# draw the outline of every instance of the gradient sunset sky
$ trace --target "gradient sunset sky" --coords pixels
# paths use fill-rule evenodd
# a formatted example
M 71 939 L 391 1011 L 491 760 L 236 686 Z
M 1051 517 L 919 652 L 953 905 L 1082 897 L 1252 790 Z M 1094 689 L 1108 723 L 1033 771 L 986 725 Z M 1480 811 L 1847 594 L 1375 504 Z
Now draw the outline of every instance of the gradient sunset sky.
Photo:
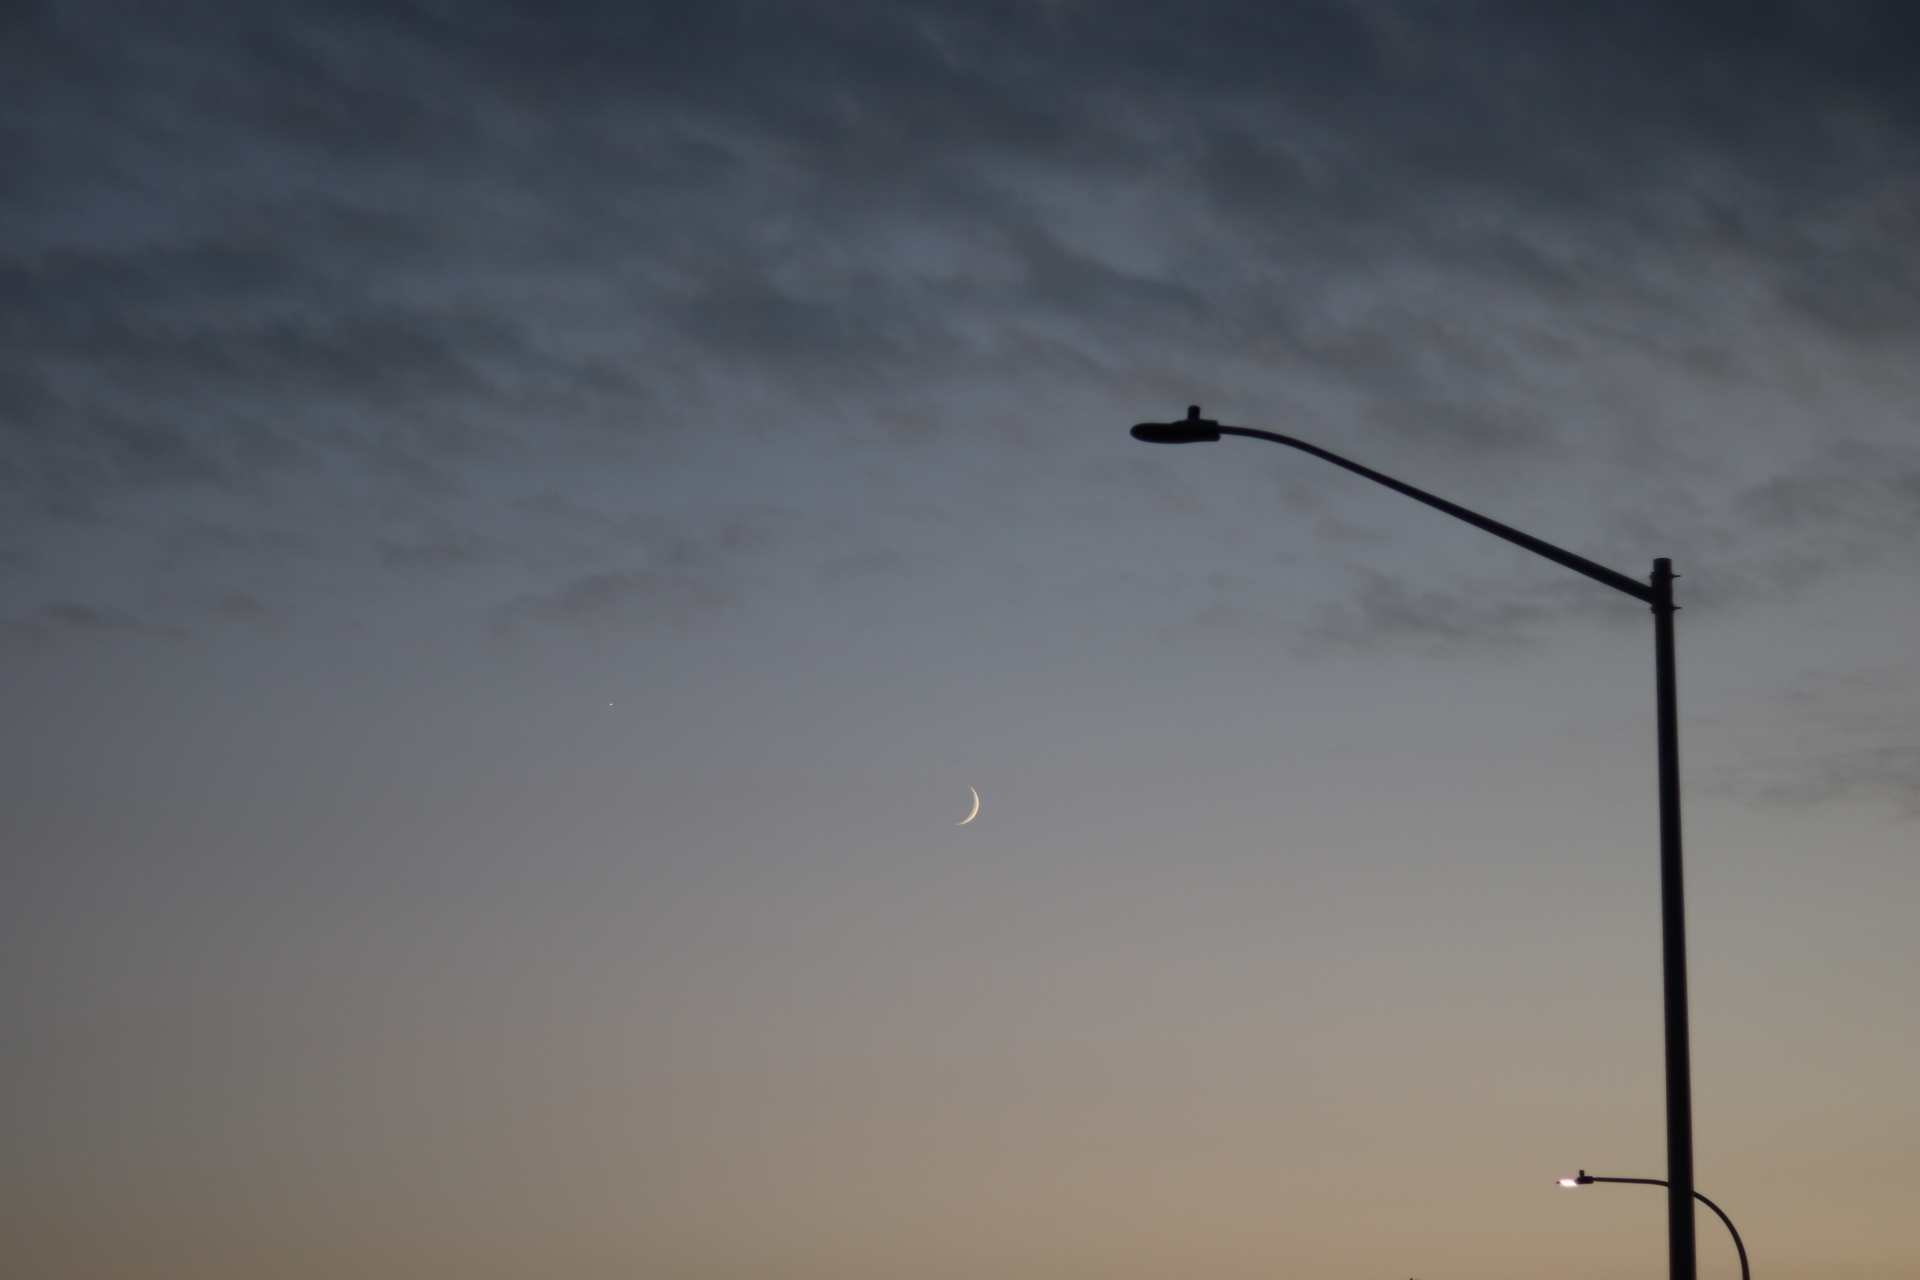
M 1129 440 L 1129 425 L 1186 412 L 1297 435 L 1635 576 L 1675 559 L 1692 938 L 1697 1185 L 1735 1217 L 1763 1280 L 1911 1280 L 1920 1270 L 1920 7 L 1898 3 L 1389 0 L 203 1 L 42 3 L 0 9 L 0 973 L 4 973 L 0 1257 L 20 1280 L 1588 1280 L 1665 1274 L 1665 1202 L 1656 1189 L 1555 1186 L 1563 1174 L 1664 1175 L 1651 623 L 1630 600 L 1312 458 L 1246 440 L 1168 450 Z M 1702 1280 L 1738 1275 L 1718 1220 L 1701 1215 Z

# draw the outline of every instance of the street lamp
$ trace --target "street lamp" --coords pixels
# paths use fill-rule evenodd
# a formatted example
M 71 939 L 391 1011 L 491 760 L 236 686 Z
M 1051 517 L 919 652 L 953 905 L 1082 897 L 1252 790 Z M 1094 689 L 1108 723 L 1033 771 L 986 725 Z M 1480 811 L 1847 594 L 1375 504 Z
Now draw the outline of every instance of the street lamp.
M 1750 1280 L 1747 1255 L 1741 1237 L 1728 1215 L 1703 1194 L 1695 1190 L 1692 1196 L 1715 1212 L 1727 1227 L 1733 1239 L 1739 1258 L 1742 1280 Z M 1601 1177 L 1586 1174 L 1583 1168 L 1576 1177 L 1558 1179 L 1560 1186 L 1570 1188 L 1597 1183 L 1626 1183 L 1669 1187 L 1668 1181 L 1653 1179 Z
M 1437 509 L 1650 605 L 1654 618 L 1665 1045 L 1670 1280 L 1696 1280 L 1690 1069 L 1677 715 L 1671 560 L 1655 559 L 1649 582 L 1639 581 L 1298 439 L 1260 430 L 1229 426 L 1202 417 L 1194 405 L 1184 420 L 1168 423 L 1142 423 L 1132 428 L 1133 437 L 1150 443 L 1173 444 L 1217 441 L 1226 434 L 1274 442 L 1308 453 Z

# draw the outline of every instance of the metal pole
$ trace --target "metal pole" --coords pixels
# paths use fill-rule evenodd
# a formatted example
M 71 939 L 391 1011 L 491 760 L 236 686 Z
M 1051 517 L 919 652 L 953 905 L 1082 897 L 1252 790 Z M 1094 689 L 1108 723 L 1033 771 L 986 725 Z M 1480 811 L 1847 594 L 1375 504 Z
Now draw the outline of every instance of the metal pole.
M 1670 1280 L 1696 1280 L 1696 1265 L 1688 1001 L 1674 623 L 1671 559 L 1655 559 L 1651 578 L 1655 627 L 1663 967 L 1664 984 Z

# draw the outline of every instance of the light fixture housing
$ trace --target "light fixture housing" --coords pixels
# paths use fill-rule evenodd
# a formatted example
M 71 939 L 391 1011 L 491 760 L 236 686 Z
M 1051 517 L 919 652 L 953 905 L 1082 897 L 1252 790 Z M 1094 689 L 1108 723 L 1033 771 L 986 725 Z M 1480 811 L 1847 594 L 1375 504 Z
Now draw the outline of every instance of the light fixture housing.
M 1141 423 L 1131 429 L 1132 436 L 1145 442 L 1164 444 L 1177 444 L 1199 442 L 1217 442 L 1222 437 L 1218 421 L 1201 418 L 1199 406 L 1190 406 L 1186 419 L 1170 423 Z

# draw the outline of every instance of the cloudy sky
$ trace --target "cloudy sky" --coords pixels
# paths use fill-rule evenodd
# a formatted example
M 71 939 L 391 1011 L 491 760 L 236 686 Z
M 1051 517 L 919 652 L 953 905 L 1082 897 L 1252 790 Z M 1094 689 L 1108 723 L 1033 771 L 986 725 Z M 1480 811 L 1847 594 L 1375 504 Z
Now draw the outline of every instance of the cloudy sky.
M 1899 3 L 1189 0 L 43 2 L 0 12 L 0 936 L 5 942 L 6 1250 L 33 1279 L 1113 1280 L 1656 1275 L 1664 1264 L 1664 1201 L 1644 1187 L 1555 1188 L 1564 1173 L 1663 1174 L 1650 623 L 1642 606 L 1309 457 L 1240 439 L 1174 451 L 1130 441 L 1126 427 L 1186 411 L 1298 435 L 1636 576 L 1676 560 L 1693 949 L 1698 1175 L 1771 1280 L 1907 1280 L 1919 1269 L 1920 719 L 1920 14 Z M 1702 1277 L 1738 1274 L 1716 1220 L 1702 1219 Z

